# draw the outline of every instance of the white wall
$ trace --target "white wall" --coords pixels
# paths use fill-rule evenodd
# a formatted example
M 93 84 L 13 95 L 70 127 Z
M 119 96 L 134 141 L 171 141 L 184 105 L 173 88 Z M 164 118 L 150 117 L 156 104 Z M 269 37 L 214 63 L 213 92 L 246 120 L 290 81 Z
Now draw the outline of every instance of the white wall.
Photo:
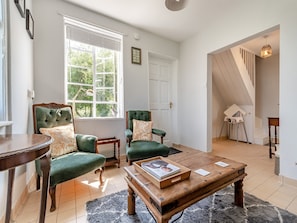
M 25 28 L 25 19 L 21 17 L 13 1 L 6 1 L 9 5 L 9 11 L 10 17 L 9 21 L 10 31 L 10 71 L 11 71 L 9 80 L 11 104 L 11 115 L 13 123 L 12 128 L 12 133 L 18 134 L 27 133 L 27 132 L 32 133 L 32 132 L 28 124 L 32 122 L 31 113 L 31 107 L 32 101 L 28 96 L 27 92 L 33 88 L 33 42 L 28 35 Z M 23 191 L 25 186 L 33 176 L 35 168 L 33 162 L 16 168 L 12 202 L 14 207 L 16 201 L 19 199 L 20 195 Z M 0 201 L 0 219 L 4 215 L 6 208 L 7 181 L 8 177 L 7 171 L 0 172 L 0 197 L 2 198 Z M 32 9 L 32 0 L 26 0 L 26 8 Z
M 179 43 L 173 42 L 106 17 L 75 6 L 60 0 L 33 0 L 35 24 L 36 30 L 35 34 L 34 49 L 35 65 L 34 69 L 35 73 L 34 82 L 36 97 L 33 103 L 40 103 L 53 102 L 64 103 L 64 36 L 63 15 L 70 16 L 102 27 L 106 27 L 111 30 L 124 34 L 124 103 L 125 111 L 131 109 L 149 109 L 148 62 L 148 52 L 153 52 L 157 54 L 177 59 L 179 55 Z M 93 134 L 99 137 L 108 137 L 115 136 L 121 139 L 121 150 L 123 154 L 125 150 L 125 140 L 124 135 L 125 123 L 124 119 L 90 119 L 86 120 L 76 120 L 76 131 L 82 133 Z M 131 63 L 131 46 L 137 47 L 142 49 L 142 65 L 135 65 Z M 137 32 L 140 36 L 140 40 L 135 40 L 132 35 Z
M 297 8 L 297 2 L 294 0 L 286 0 L 282 1 L 274 0 L 264 0 L 262 1 L 253 0 L 249 1 L 241 1 L 233 5 L 228 9 L 231 13 L 225 12 L 226 16 L 218 19 L 215 23 L 209 25 L 197 35 L 189 39 L 181 44 L 180 55 L 180 71 L 183 75 L 179 80 L 179 100 L 180 104 L 179 111 L 179 121 L 181 140 L 181 144 L 206 151 L 211 150 L 211 143 L 212 131 L 209 131 L 212 125 L 212 121 L 211 100 L 205 101 L 211 94 L 211 76 L 208 72 L 207 54 L 228 46 L 228 47 L 236 45 L 242 40 L 276 26 L 280 25 L 280 45 L 281 49 L 280 58 L 280 111 L 281 129 L 280 133 L 281 147 L 281 156 L 280 160 L 281 170 L 281 174 L 290 178 L 297 179 L 297 167 L 295 163 L 297 159 L 297 152 L 296 132 L 297 120 L 295 117 L 297 107 L 297 103 L 289 99 L 294 99 L 297 95 L 296 85 L 297 77 L 297 64 L 294 56 L 297 51 L 297 31 L 296 27 L 297 15 L 295 12 Z
M 228 107 L 227 106 L 217 87 L 213 81 L 212 90 L 212 115 L 212 138 L 215 138 L 227 136 L 227 126 L 224 122 L 224 118 L 225 117 L 224 112 Z M 223 122 L 224 123 L 224 127 L 223 124 Z
M 279 91 L 279 54 L 263 59 L 258 57 L 256 61 L 256 116 L 262 119 L 262 124 L 263 128 L 268 136 L 268 117 L 279 117 L 279 96 L 280 92 Z

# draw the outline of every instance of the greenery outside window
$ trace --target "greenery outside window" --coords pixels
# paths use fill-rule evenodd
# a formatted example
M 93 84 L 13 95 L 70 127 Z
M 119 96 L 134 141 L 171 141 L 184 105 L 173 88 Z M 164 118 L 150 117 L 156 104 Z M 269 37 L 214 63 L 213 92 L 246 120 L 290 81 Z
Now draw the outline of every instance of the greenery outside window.
M 74 116 L 77 118 L 98 118 L 102 117 L 117 118 L 123 118 L 123 84 L 122 65 L 122 35 L 115 33 L 87 24 L 67 18 L 65 18 L 65 30 L 66 74 L 66 103 L 73 105 Z

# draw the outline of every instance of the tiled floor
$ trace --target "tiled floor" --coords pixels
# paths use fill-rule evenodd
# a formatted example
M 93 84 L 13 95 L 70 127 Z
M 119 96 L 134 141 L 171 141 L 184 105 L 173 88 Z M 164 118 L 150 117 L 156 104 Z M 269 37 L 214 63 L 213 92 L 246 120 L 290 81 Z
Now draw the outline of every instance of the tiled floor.
M 274 174 L 274 159 L 268 159 L 268 147 L 248 144 L 234 141 L 218 141 L 213 143 L 213 154 L 233 159 L 237 161 L 246 163 L 248 165 L 246 171 L 248 174 L 244 181 L 244 191 L 254 195 L 262 199 L 270 202 L 293 213 L 297 214 L 297 188 L 292 186 L 282 185 L 280 177 Z M 98 188 L 98 176 L 92 172 L 76 179 L 64 183 L 57 186 L 57 210 L 51 213 L 47 209 L 46 218 L 46 222 L 71 222 L 75 223 L 86 222 L 86 218 L 85 203 L 90 200 L 104 196 L 127 188 L 124 178 L 125 174 L 123 168 L 111 167 L 106 169 L 104 174 L 105 182 L 103 186 Z M 39 207 L 39 200 L 40 192 L 32 192 L 29 197 L 23 208 L 17 216 L 14 222 L 21 223 L 33 223 L 37 222 Z M 121 167 L 127 165 L 124 158 L 121 161 Z M 48 203 L 47 208 L 51 204 L 48 198 Z M 182 150 L 187 148 L 181 148 Z

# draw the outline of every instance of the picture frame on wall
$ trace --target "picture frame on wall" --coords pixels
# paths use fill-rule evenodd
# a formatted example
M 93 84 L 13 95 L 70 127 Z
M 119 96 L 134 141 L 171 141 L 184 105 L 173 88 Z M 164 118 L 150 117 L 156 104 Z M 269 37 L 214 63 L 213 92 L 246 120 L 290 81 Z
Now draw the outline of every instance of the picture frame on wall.
M 140 48 L 132 47 L 131 48 L 131 60 L 132 64 L 136 64 L 141 65 L 141 50 Z
M 23 17 L 24 19 L 25 15 L 26 5 L 26 0 L 14 0 L 15 3 L 17 8 L 18 8 L 18 10 L 22 18 Z
M 26 29 L 31 39 L 34 39 L 34 20 L 32 15 L 29 9 L 26 9 Z

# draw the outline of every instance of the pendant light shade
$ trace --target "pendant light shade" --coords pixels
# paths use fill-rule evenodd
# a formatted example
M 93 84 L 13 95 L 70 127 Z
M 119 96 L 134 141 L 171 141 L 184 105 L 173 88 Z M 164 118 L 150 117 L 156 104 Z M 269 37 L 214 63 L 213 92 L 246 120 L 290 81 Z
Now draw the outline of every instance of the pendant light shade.
M 261 50 L 261 57 L 264 58 L 270 57 L 272 54 L 272 49 L 270 45 L 268 44 L 266 45 L 264 45 Z
M 172 11 L 177 11 L 181 10 L 186 6 L 187 0 L 165 0 L 165 5 L 167 8 L 168 9 Z
M 261 50 L 261 56 L 262 58 L 266 58 L 272 56 L 272 49 L 271 45 L 267 44 L 267 36 L 264 36 L 264 37 L 266 40 L 266 45 L 263 46 Z

